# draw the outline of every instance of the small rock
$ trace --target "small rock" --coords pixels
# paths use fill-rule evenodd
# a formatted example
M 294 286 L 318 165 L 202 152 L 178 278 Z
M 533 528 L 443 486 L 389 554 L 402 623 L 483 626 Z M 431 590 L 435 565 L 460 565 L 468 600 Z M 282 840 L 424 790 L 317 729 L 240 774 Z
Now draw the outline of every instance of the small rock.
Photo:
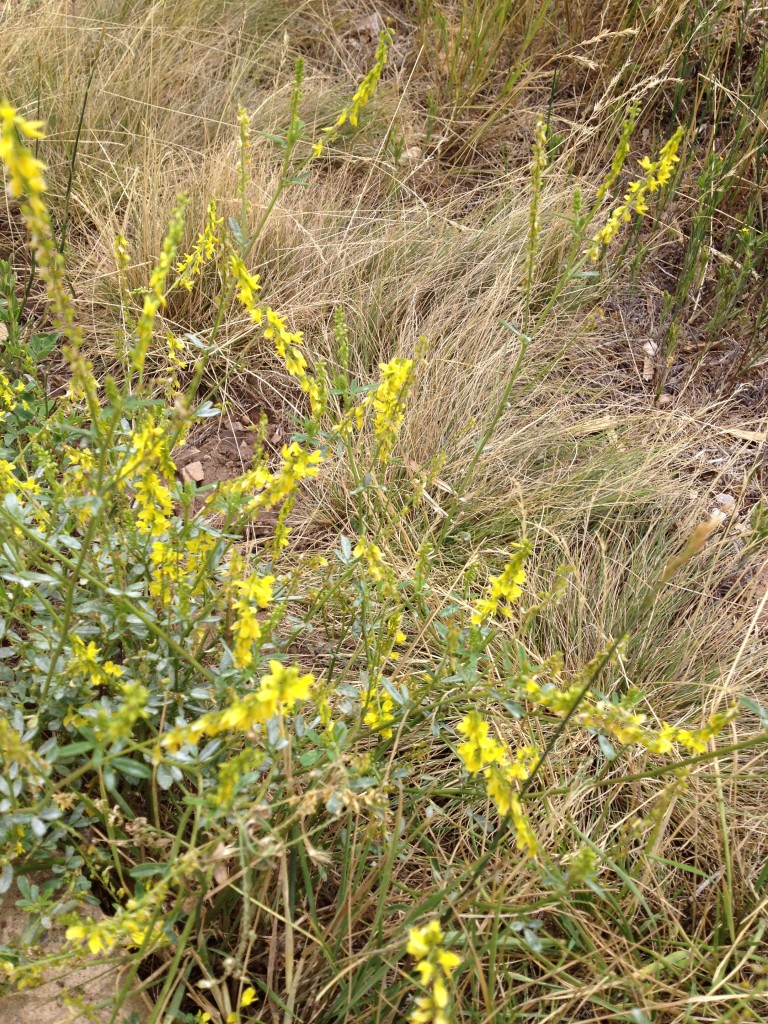
M 652 380 L 654 375 L 654 362 L 658 347 L 657 343 L 649 339 L 643 346 L 642 350 L 644 355 L 642 374 L 643 380 L 647 382 Z
M 735 497 L 729 493 L 726 492 L 715 495 L 715 500 L 721 508 L 729 508 L 735 505 L 736 501 Z
M 406 148 L 402 153 L 400 159 L 401 164 L 407 167 L 414 167 L 422 160 L 422 149 L 417 145 Z
M 360 18 L 351 24 L 350 34 L 355 35 L 368 34 L 373 37 L 378 36 L 381 31 L 385 26 L 384 20 L 378 12 L 374 12 L 366 17 Z
M 673 396 L 666 393 L 664 393 L 659 396 L 657 404 L 659 408 L 669 407 L 673 402 Z
M 200 483 L 204 480 L 205 474 L 201 461 L 195 461 L 182 468 L 181 473 L 183 479 L 185 483 L 192 481 L 196 483 Z

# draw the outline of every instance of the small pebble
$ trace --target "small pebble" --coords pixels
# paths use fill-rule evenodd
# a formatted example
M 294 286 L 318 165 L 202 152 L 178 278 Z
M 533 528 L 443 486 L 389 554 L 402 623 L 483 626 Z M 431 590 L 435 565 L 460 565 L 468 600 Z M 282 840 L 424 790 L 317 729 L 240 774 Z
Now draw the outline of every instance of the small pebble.
M 201 461 L 194 461 L 181 469 L 181 474 L 185 483 L 191 481 L 198 483 L 202 482 L 205 476 L 203 467 Z
M 726 492 L 715 495 L 715 500 L 720 507 L 727 508 L 735 505 L 736 501 L 735 497 L 729 493 Z

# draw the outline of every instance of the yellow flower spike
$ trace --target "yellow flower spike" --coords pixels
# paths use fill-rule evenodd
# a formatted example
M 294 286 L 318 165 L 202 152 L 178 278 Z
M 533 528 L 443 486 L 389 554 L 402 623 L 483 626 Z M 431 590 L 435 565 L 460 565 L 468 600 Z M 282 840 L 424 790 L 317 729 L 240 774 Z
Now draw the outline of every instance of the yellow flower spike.
M 217 247 L 222 241 L 219 231 L 224 219 L 216 217 L 217 209 L 216 200 L 212 199 L 209 203 L 204 231 L 199 234 L 189 253 L 182 257 L 175 267 L 176 271 L 179 275 L 179 282 L 186 290 L 191 290 L 194 280 L 198 277 L 206 263 L 214 257 Z
M 248 987 L 244 991 L 240 1001 L 240 1009 L 244 1008 L 252 1004 L 255 1000 L 256 996 L 256 990 L 252 987 Z
M 41 122 L 25 120 L 7 101 L 0 101 L 0 161 L 6 168 L 9 178 L 8 188 L 12 196 L 23 199 L 21 209 L 29 236 L 29 242 L 41 277 L 44 282 L 53 313 L 53 321 L 72 347 L 73 353 L 82 345 L 82 333 L 76 324 L 73 304 L 65 282 L 63 258 L 53 241 L 50 219 L 43 198 L 45 193 L 44 164 L 33 156 L 22 140 L 36 140 L 44 138 Z M 86 379 L 85 367 L 72 361 L 72 369 L 77 381 L 84 389 L 92 411 L 97 407 L 92 379 Z
M 285 704 L 292 705 L 298 700 L 306 700 L 309 696 L 315 679 L 312 674 L 299 675 L 299 667 L 293 666 L 286 669 L 283 664 L 275 660 L 269 660 L 270 673 L 262 678 L 261 683 L 262 687 L 274 687 L 278 694 L 278 699 Z
M 373 397 L 374 419 L 374 433 L 379 443 L 378 458 L 383 464 L 388 462 L 405 415 L 405 399 L 412 380 L 414 361 L 409 359 L 394 358 L 389 362 L 380 365 L 381 381 Z
M 481 625 L 500 612 L 504 617 L 511 618 L 513 613 L 512 606 L 522 594 L 522 587 L 526 579 L 524 564 L 532 549 L 530 543 L 526 540 L 514 544 L 515 552 L 505 566 L 503 572 L 497 577 L 490 577 L 487 596 L 476 601 L 471 619 L 472 625 Z
M 394 711 L 394 700 L 385 689 L 377 690 L 375 686 L 370 686 L 366 695 L 366 705 L 368 709 L 364 717 L 364 723 L 383 739 L 389 739 L 393 736 L 392 724 L 395 720 Z
M 425 993 L 416 997 L 413 1008 L 408 1018 L 410 1024 L 448 1024 L 451 1015 L 450 1010 L 451 999 L 446 981 L 461 962 L 457 955 L 443 948 L 444 936 L 439 921 L 433 920 L 423 927 L 410 929 L 406 952 L 418 961 L 415 968 Z
M 383 554 L 378 545 L 364 537 L 361 537 L 353 550 L 353 556 L 365 562 L 368 573 L 374 581 L 378 582 L 384 579 L 386 575 L 386 566 L 384 560 Z
M 457 731 L 466 738 L 466 742 L 459 745 L 457 750 L 469 774 L 475 774 L 489 765 L 504 762 L 506 755 L 504 747 L 496 741 L 489 737 L 489 726 L 476 711 L 472 711 L 457 727 Z
M 234 664 L 239 668 L 246 668 L 253 662 L 253 646 L 261 638 L 261 630 L 254 607 L 264 609 L 272 602 L 275 577 L 270 575 L 263 577 L 254 575 L 243 581 L 235 581 L 234 586 L 239 592 L 240 596 L 233 604 L 237 617 L 233 626 L 235 641 L 233 652 Z
M 257 324 L 261 324 L 263 315 L 261 307 L 257 303 L 257 296 L 261 289 L 259 275 L 251 275 L 238 255 L 231 253 L 229 259 L 230 270 L 238 285 L 236 295 L 237 299 L 249 314 L 250 318 Z
M 670 181 L 675 164 L 679 161 L 678 151 L 686 130 L 681 126 L 661 148 L 658 160 L 652 161 L 646 156 L 639 161 L 639 166 L 645 173 L 643 178 L 630 183 L 623 202 L 610 214 L 607 222 L 594 236 L 587 252 L 590 259 L 596 262 L 602 251 L 616 236 L 622 223 L 630 223 L 633 212 L 638 216 L 644 215 L 650 210 L 645 196 L 656 192 Z M 602 198 L 603 193 L 599 189 L 597 198 Z
M 324 144 L 335 140 L 341 127 L 348 121 L 354 127 L 358 125 L 359 114 L 372 97 L 387 62 L 388 51 L 393 41 L 393 35 L 390 29 L 384 28 L 380 34 L 376 52 L 374 65 L 361 81 L 356 90 L 349 105 L 343 109 L 333 124 L 323 129 L 324 139 L 315 143 L 311 152 L 311 158 L 316 158 L 322 153 Z

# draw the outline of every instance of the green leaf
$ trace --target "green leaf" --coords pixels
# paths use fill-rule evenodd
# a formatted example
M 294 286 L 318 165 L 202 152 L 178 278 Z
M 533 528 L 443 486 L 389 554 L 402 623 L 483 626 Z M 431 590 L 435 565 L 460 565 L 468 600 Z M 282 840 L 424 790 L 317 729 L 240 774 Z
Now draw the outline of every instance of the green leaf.
M 32 334 L 29 339 L 28 344 L 29 354 L 35 362 L 40 362 L 46 358 L 52 353 L 56 346 L 59 338 L 58 331 L 45 334 Z
M 134 879 L 138 879 L 167 874 L 167 865 L 151 863 L 137 864 L 129 870 L 128 874 Z
M 58 751 L 55 758 L 56 763 L 65 763 L 77 759 L 82 755 L 90 751 L 94 745 L 92 741 L 80 741 L 61 747 Z
M 127 777 L 139 779 L 149 779 L 151 776 L 151 771 L 148 765 L 121 756 L 111 759 L 111 767 Z

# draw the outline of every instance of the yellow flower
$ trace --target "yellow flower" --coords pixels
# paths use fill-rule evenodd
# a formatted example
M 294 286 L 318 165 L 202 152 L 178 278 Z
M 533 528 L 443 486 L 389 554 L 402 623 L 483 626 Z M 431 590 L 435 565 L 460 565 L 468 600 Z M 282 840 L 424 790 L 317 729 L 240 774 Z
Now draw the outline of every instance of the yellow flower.
M 469 773 L 474 774 L 491 764 L 501 763 L 505 756 L 505 750 L 499 743 L 488 736 L 489 726 L 475 710 L 464 718 L 457 728 L 458 733 L 466 737 L 466 742 L 459 745 L 457 750 Z
M 95 687 L 108 684 L 111 679 L 117 679 L 121 677 L 124 670 L 109 660 L 102 665 L 100 661 L 100 650 L 93 641 L 89 641 L 87 645 L 76 633 L 71 638 L 72 655 L 67 668 L 74 673 L 88 677 L 90 684 Z
M 220 227 L 223 223 L 223 218 L 217 218 L 216 200 L 212 199 L 209 204 L 206 222 L 203 232 L 199 234 L 189 253 L 182 257 L 176 266 L 176 272 L 180 275 L 179 281 L 187 290 L 191 290 L 194 280 L 200 273 L 205 264 L 213 258 L 217 247 L 222 240 L 218 232 Z
M 684 135 L 684 128 L 680 127 L 661 149 L 657 161 L 652 161 L 646 156 L 639 161 L 639 166 L 645 173 L 643 178 L 630 182 L 623 202 L 613 210 L 604 226 L 595 234 L 586 254 L 594 261 L 598 259 L 602 250 L 615 238 L 622 224 L 631 222 L 633 212 L 638 216 L 642 216 L 650 210 L 645 196 L 654 193 L 670 181 L 674 165 L 679 161 L 678 150 Z M 617 175 L 608 175 L 611 183 L 618 175 L 629 147 L 627 135 L 626 150 L 619 161 L 618 153 L 613 162 L 618 163 Z M 604 185 L 598 192 L 598 199 L 604 195 Z
M 108 940 L 103 931 L 94 922 L 90 928 L 84 925 L 74 925 L 67 928 L 65 934 L 66 940 L 75 943 L 79 943 L 86 940 L 91 953 L 95 955 L 110 948 L 113 944 L 111 940 Z
M 180 196 L 173 210 L 167 231 L 162 243 L 160 255 L 151 273 L 147 291 L 136 327 L 137 341 L 131 356 L 132 367 L 142 373 L 152 339 L 155 319 L 160 308 L 166 306 L 166 282 L 175 260 L 182 237 L 184 226 L 184 211 L 186 204 L 186 197 Z
M 230 269 L 238 285 L 236 295 L 237 299 L 244 307 L 253 321 L 259 325 L 262 321 L 262 309 L 257 303 L 257 297 L 261 288 L 259 276 L 250 274 L 242 260 L 238 255 L 231 253 L 229 259 Z
M 415 968 L 419 975 L 421 984 L 426 992 L 415 999 L 414 1008 L 408 1016 L 409 1024 L 449 1024 L 450 996 L 446 981 L 461 962 L 457 955 L 443 948 L 444 936 L 438 920 L 433 920 L 423 927 L 410 929 L 406 950 L 417 962 Z
M 273 341 L 277 355 L 282 359 L 289 374 L 297 378 L 303 391 L 308 394 L 313 415 L 319 415 L 324 411 L 325 403 L 324 389 L 318 379 L 308 374 L 306 360 L 301 349 L 303 338 L 301 332 L 290 332 L 282 318 L 268 306 L 266 310 L 267 327 L 264 332 L 265 339 Z
M 239 668 L 246 668 L 253 662 L 253 645 L 261 638 L 261 630 L 253 604 L 262 609 L 266 608 L 273 599 L 273 586 L 275 579 L 272 575 L 263 577 L 254 575 L 243 581 L 236 581 L 234 585 L 241 595 L 233 604 L 237 617 L 233 625 L 233 633 L 235 640 L 233 651 L 234 664 Z
M 409 930 L 409 937 L 406 949 L 409 955 L 419 960 L 425 959 L 434 948 L 442 943 L 444 936 L 438 920 L 432 920 L 425 926 L 420 928 L 416 927 Z
M 448 977 L 460 965 L 461 959 L 457 954 L 443 949 L 437 950 L 437 959 L 440 966 Z
M 405 414 L 405 398 L 412 379 L 414 362 L 409 359 L 396 358 L 387 363 L 380 364 L 381 381 L 373 397 L 374 419 L 374 432 L 379 442 L 379 460 L 384 463 L 388 461 Z
M 386 574 L 386 568 L 382 552 L 378 545 L 364 537 L 361 537 L 353 550 L 353 557 L 364 560 L 369 574 L 373 580 L 378 581 L 383 580 Z
M 158 536 L 167 531 L 173 507 L 172 497 L 169 490 L 161 483 L 156 473 L 148 472 L 141 478 L 136 487 L 135 497 L 137 506 L 139 510 L 136 521 L 140 533 Z
M 476 625 L 481 625 L 490 617 L 499 613 L 508 618 L 513 615 L 512 606 L 522 594 L 521 586 L 526 580 L 524 563 L 531 551 L 530 543 L 524 540 L 514 545 L 516 552 L 510 559 L 500 575 L 489 579 L 488 596 L 477 601 L 470 621 Z
M 41 122 L 25 120 L 8 102 L 0 101 L 0 163 L 5 164 L 9 177 L 9 190 L 12 196 L 24 199 L 21 208 L 38 271 L 45 285 L 52 310 L 54 326 L 61 330 L 73 349 L 72 356 L 82 343 L 82 331 L 76 326 L 73 303 L 65 282 L 63 258 L 53 241 L 50 220 L 43 197 L 46 190 L 43 165 L 24 144 L 23 140 L 37 140 L 43 138 Z M 97 405 L 94 395 L 95 387 L 92 376 L 87 373 L 84 364 L 71 359 L 71 366 L 77 379 L 76 383 L 85 389 L 92 409 Z
M 367 712 L 364 717 L 364 723 L 384 739 L 391 739 L 393 732 L 391 726 L 395 719 L 393 712 L 394 708 L 394 700 L 385 689 L 378 690 L 372 685 L 368 690 L 366 697 Z
M 224 710 L 205 715 L 186 726 L 182 726 L 167 732 L 160 743 L 174 752 L 184 744 L 197 742 L 203 735 L 215 736 L 228 731 L 248 733 L 256 726 L 266 722 L 287 708 L 292 708 L 296 701 L 309 698 L 315 680 L 312 674 L 301 675 L 297 666 L 287 668 L 274 659 L 269 664 L 270 672 L 262 677 L 257 690 L 235 700 Z
M 315 677 L 311 674 L 300 675 L 298 667 L 294 666 L 287 668 L 281 663 L 274 660 L 269 661 L 270 674 L 263 676 L 260 684 L 263 689 L 275 692 L 278 701 L 291 706 L 298 700 L 308 699 Z

